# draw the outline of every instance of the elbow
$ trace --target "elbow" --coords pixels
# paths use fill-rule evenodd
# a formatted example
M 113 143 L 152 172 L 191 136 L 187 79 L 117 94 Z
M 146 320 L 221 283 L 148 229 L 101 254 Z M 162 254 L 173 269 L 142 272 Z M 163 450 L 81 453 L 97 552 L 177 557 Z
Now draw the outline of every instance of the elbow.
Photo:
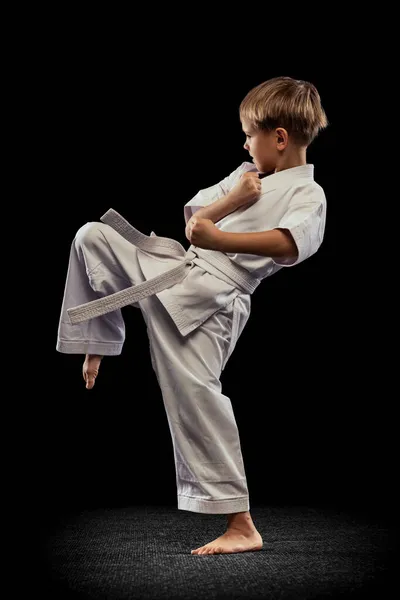
M 286 229 L 278 229 L 283 235 L 282 239 L 281 250 L 279 254 L 279 258 L 284 259 L 290 259 L 297 260 L 299 253 L 297 245 L 290 231 Z
M 278 253 L 279 252 L 275 252 L 273 257 L 272 255 L 271 257 L 272 259 L 280 262 L 283 261 L 297 262 L 299 255 L 299 253 L 296 245 L 294 247 L 289 249 L 289 248 L 282 249 L 282 251 Z
M 289 243 L 285 253 L 284 257 L 289 259 L 296 260 L 298 259 L 299 255 L 298 247 L 297 246 L 293 239 L 289 242 Z

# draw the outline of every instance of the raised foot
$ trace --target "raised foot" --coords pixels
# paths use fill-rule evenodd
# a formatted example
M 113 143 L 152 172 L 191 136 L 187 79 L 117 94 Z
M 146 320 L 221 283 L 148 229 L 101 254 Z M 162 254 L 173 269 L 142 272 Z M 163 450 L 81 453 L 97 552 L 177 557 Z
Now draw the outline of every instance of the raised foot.
M 191 554 L 203 555 L 204 554 L 235 553 L 250 551 L 257 551 L 262 549 L 263 545 L 263 541 L 261 535 L 256 531 L 248 535 L 228 531 L 215 540 L 203 546 L 191 551 Z
M 92 389 L 95 383 L 95 380 L 98 374 L 99 370 L 100 363 L 103 356 L 97 355 L 89 355 L 87 354 L 84 362 L 82 371 L 83 373 L 83 377 L 86 383 L 86 389 Z

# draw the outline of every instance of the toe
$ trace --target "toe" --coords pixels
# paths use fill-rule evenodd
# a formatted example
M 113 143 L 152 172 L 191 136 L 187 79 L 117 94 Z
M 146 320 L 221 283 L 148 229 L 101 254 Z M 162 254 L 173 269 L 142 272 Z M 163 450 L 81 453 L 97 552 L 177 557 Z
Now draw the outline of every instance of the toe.
M 90 375 L 87 379 L 86 386 L 87 389 L 92 389 L 94 385 L 94 378 L 91 378 Z

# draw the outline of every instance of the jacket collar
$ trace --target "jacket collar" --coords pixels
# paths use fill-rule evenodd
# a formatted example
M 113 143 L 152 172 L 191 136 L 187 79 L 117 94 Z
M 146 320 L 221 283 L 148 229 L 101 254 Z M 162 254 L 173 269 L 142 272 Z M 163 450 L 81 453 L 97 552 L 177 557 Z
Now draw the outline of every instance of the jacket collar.
M 287 169 L 268 175 L 262 179 L 262 193 L 281 187 L 288 187 L 298 180 L 305 180 L 314 181 L 314 164 L 307 164 Z

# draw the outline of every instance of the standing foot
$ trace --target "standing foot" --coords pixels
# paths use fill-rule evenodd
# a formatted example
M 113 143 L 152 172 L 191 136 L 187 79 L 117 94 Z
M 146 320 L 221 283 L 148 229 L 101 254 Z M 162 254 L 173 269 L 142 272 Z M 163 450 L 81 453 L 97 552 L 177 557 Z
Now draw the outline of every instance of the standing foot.
M 195 554 L 200 555 L 205 554 L 236 553 L 250 551 L 257 551 L 262 549 L 263 545 L 262 537 L 255 527 L 249 512 L 242 513 L 235 513 L 228 516 L 228 527 L 226 532 L 215 540 L 203 546 L 191 551 L 191 554 Z

